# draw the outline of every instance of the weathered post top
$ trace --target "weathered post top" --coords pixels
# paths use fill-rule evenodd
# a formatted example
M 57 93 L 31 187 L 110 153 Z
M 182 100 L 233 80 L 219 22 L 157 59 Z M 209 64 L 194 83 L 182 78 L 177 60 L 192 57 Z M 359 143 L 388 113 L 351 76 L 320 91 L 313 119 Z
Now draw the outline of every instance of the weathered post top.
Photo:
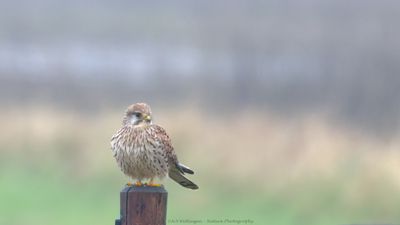
M 163 186 L 158 187 L 140 186 L 126 186 L 120 193 L 120 219 L 117 219 L 115 223 L 117 225 L 166 225 L 166 216 L 167 196 L 167 192 Z

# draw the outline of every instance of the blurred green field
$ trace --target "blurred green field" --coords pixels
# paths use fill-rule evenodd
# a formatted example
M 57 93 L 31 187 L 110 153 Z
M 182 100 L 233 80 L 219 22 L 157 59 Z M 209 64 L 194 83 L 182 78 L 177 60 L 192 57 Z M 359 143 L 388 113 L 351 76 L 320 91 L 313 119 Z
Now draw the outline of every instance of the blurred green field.
M 287 225 L 292 224 L 311 224 L 400 223 L 400 178 L 398 174 L 400 167 L 398 148 L 400 139 L 381 140 L 341 125 L 331 123 L 323 114 L 293 119 L 282 118 L 276 115 L 247 110 L 235 115 L 214 116 L 192 107 L 181 109 L 153 109 L 157 122 L 166 128 L 172 138 L 181 161 L 195 169 L 196 174 L 191 178 L 201 186 L 198 191 L 185 190 L 169 180 L 164 183 L 169 192 L 168 207 L 168 218 L 171 225 L 173 220 L 202 221 L 195 224 L 211 224 L 206 220 L 248 219 L 257 224 Z M 21 225 L 57 224 L 61 225 L 84 224 L 113 224 L 119 213 L 119 192 L 127 180 L 117 167 L 109 149 L 109 138 L 120 125 L 121 113 L 104 111 L 95 115 L 87 115 L 56 110 L 51 108 L 27 108 L 23 110 L 11 109 L 5 112 L 1 119 L 3 127 L 0 131 L 0 181 L 0 224 Z

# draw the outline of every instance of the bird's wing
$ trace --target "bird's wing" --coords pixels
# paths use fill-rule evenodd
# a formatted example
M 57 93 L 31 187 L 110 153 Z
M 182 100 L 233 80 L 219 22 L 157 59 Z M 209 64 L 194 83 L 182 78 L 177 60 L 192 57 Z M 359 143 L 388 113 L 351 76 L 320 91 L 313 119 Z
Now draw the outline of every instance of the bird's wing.
M 171 140 L 165 130 L 161 127 L 157 125 L 151 125 L 150 128 L 152 132 L 153 136 L 153 140 L 156 140 L 156 144 L 155 142 L 154 145 L 158 145 L 158 147 L 162 148 L 165 153 L 166 156 L 169 164 L 178 162 L 177 157 L 172 146 Z
M 195 173 L 188 167 L 182 164 L 180 164 L 175 153 L 174 149 L 173 149 L 171 141 L 165 130 L 161 127 L 157 125 L 152 125 L 152 128 L 162 145 L 168 159 L 169 167 L 169 177 L 178 183 L 187 188 L 194 189 L 198 189 L 198 186 L 191 181 L 182 175 L 185 173 L 192 174 Z

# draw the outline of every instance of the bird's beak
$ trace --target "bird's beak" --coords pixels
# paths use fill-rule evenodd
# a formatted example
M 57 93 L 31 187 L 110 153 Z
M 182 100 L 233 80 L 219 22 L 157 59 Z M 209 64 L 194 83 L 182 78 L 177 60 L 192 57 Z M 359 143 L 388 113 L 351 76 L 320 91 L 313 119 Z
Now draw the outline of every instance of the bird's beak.
M 151 116 L 146 114 L 147 115 L 144 115 L 143 119 L 146 121 L 151 121 Z

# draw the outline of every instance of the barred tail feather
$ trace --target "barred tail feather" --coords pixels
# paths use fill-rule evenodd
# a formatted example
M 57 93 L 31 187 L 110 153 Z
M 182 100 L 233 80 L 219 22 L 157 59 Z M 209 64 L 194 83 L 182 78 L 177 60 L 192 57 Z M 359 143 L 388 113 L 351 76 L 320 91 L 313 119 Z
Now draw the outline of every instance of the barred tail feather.
M 183 170 L 183 171 L 187 170 L 192 172 L 192 173 L 194 172 L 186 167 L 179 167 L 179 163 L 176 167 L 170 169 L 169 173 L 169 177 L 184 187 L 192 189 L 198 189 L 198 186 L 191 181 L 185 177 L 183 175 L 181 171 Z M 188 173 L 190 173 L 189 171 Z
M 194 171 L 192 170 L 188 167 L 180 163 L 179 162 L 176 166 L 178 167 L 179 171 L 181 171 L 183 173 L 194 174 Z

